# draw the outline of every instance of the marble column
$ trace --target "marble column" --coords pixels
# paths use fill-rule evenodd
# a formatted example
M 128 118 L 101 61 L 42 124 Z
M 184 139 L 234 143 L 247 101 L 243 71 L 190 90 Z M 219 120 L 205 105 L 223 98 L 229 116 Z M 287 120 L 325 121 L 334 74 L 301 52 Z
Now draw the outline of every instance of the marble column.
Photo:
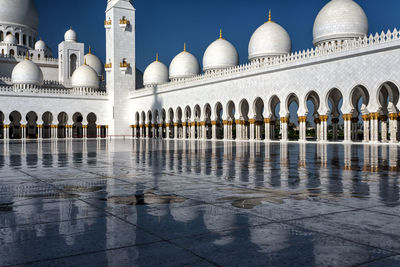
M 371 113 L 370 116 L 371 134 L 371 142 L 375 143 L 378 142 L 379 142 L 379 120 L 380 114 L 376 112 L 375 113 Z
M 212 140 L 217 140 L 217 123 L 216 121 L 212 121 L 211 123 L 212 127 L 211 125 L 212 129 L 211 127 L 212 133 Z
M 249 124 L 250 132 L 250 140 L 254 140 L 256 139 L 255 132 L 255 126 L 256 120 L 254 119 L 250 119 L 249 122 L 250 126 Z M 247 137 L 248 135 L 245 136 Z M 248 138 L 244 138 L 246 139 Z
M 380 115 L 381 127 L 381 136 L 383 144 L 388 142 L 388 126 L 387 119 L 388 121 L 388 116 L 382 115 L 381 117 Z
M 9 124 L 5 124 L 4 126 L 3 124 L 4 132 L 4 139 L 7 140 L 9 139 L 9 126 L 10 128 Z
M 363 123 L 363 142 L 369 142 L 370 140 L 370 125 L 369 114 L 364 114 L 366 115 L 362 115 Z
M 306 128 L 307 116 L 300 116 L 298 117 L 299 123 L 299 140 L 304 142 L 305 140 L 306 142 Z
M 174 123 L 174 139 L 178 139 L 179 137 L 178 127 L 178 123 Z
M 267 119 L 264 119 L 265 129 L 265 141 L 270 141 L 271 139 L 271 120 L 269 118 L 265 118 Z
M 284 141 L 288 141 L 288 128 L 289 118 L 285 117 L 283 117 L 279 120 L 281 121 L 281 140 Z
M 224 136 L 224 140 L 228 140 L 228 121 L 223 121 L 224 133 L 223 132 Z
M 189 138 L 193 139 L 196 139 L 196 122 L 192 122 L 191 125 L 191 137 Z
M 391 113 L 393 114 L 389 114 L 389 125 L 390 139 L 390 143 L 397 143 L 397 134 L 398 120 L 397 122 L 398 115 L 395 113 Z
M 315 131 L 316 139 L 318 141 L 320 141 L 321 135 L 321 122 L 319 118 L 315 118 L 314 120 L 316 131 L 315 129 L 316 133 Z
M 345 114 L 343 115 L 344 123 L 344 142 L 351 142 L 351 122 L 352 114 Z
M 321 134 L 320 141 L 324 142 L 328 141 L 328 130 L 327 125 L 328 119 L 328 115 L 321 115 L 320 118 L 321 125 L 321 129 L 320 134 Z

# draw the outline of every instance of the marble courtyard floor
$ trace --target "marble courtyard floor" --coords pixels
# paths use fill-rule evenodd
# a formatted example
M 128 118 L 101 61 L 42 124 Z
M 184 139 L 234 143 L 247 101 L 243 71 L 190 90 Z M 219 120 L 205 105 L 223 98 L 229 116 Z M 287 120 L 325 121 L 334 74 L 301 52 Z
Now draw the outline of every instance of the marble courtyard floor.
M 178 266 L 186 265 L 209 266 L 400 266 L 400 226 L 399 157 L 400 147 L 396 146 L 324 144 L 270 143 L 134 140 L 44 141 L 36 141 L 0 143 L 0 266 L 17 265 L 50 266 Z

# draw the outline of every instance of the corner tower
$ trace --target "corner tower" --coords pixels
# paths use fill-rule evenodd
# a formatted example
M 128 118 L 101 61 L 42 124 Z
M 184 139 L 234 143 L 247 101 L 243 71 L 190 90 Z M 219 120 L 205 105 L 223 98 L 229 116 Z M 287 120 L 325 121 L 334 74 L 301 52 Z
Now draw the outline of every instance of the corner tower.
M 105 24 L 106 34 L 106 64 L 105 64 L 107 83 L 107 89 L 110 99 L 110 115 L 111 113 L 109 134 L 114 136 L 131 135 L 129 123 L 130 121 L 129 92 L 135 90 L 136 80 L 135 73 L 136 67 L 135 60 L 135 10 L 130 0 L 108 0 L 107 4 Z

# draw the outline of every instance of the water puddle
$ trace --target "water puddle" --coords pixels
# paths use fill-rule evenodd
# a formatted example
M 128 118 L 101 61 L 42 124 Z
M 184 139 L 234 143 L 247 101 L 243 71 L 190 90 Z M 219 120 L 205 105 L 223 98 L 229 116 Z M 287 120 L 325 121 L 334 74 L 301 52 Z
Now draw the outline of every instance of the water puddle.
M 132 196 L 112 196 L 108 198 L 103 199 L 99 199 L 101 200 L 109 202 L 120 205 L 130 205 L 135 206 L 144 205 L 167 204 L 178 203 L 182 203 L 187 200 L 186 198 L 175 195 L 158 195 L 154 193 L 152 192 L 154 191 L 148 191 L 143 194 L 136 195 Z
M 10 202 L 12 203 L 0 203 L 0 212 L 9 212 L 13 211 L 13 204 L 15 203 Z

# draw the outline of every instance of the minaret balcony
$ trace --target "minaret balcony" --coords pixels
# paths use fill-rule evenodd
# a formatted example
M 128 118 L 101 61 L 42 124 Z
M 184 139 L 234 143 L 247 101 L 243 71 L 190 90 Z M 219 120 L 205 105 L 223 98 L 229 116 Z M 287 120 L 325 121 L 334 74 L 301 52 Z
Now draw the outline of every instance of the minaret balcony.
M 123 28 L 121 29 L 126 30 L 126 28 L 130 25 L 130 21 L 128 19 L 124 18 L 122 19 L 120 19 L 119 26 L 120 24 L 120 28 Z
M 112 20 L 105 20 L 104 23 L 104 27 L 107 29 L 111 29 L 112 25 Z
M 106 72 L 108 72 L 112 70 L 112 63 L 106 63 L 104 66 Z
M 127 73 L 128 69 L 130 68 L 130 64 L 126 62 L 121 62 L 120 65 L 120 70 L 125 73 Z

